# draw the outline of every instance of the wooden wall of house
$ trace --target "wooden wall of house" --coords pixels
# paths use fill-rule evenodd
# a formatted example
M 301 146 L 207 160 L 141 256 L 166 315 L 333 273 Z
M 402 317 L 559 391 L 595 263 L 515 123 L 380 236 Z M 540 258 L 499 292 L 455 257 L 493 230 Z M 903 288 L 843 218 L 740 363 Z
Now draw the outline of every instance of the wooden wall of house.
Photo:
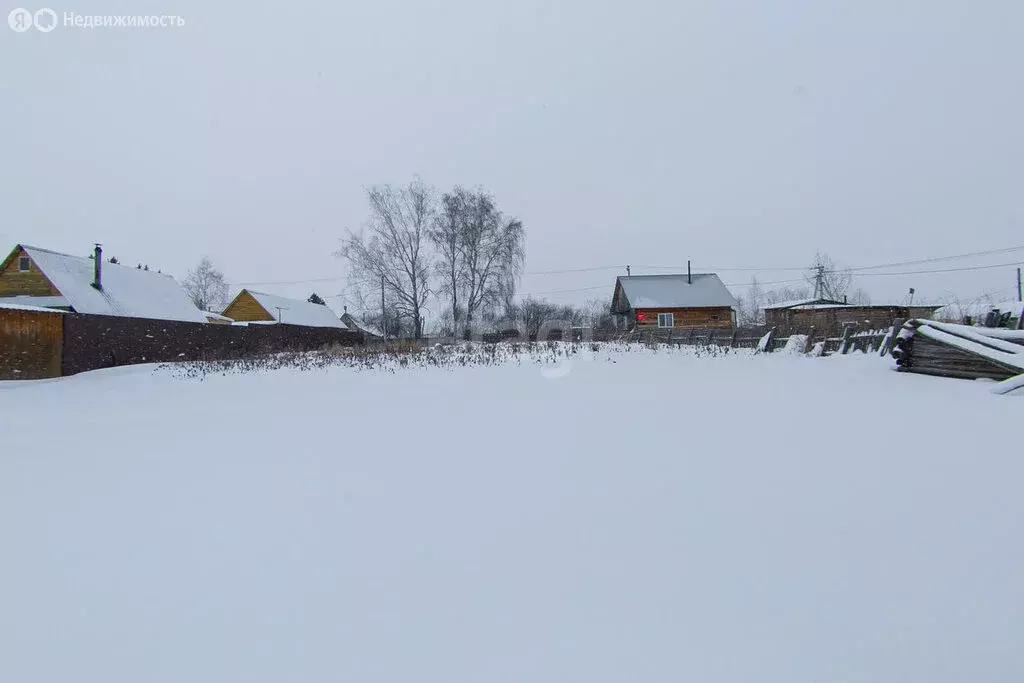
M 229 305 L 222 313 L 223 316 L 230 318 L 235 321 L 243 322 L 264 321 L 273 321 L 277 319 L 265 310 L 251 294 L 243 290 Z
M 876 329 L 891 326 L 896 318 L 905 318 L 907 309 L 903 307 L 857 307 L 851 308 L 836 309 L 835 316 L 837 326 L 841 327 L 845 324 L 854 324 L 861 329 Z
M 58 296 L 61 294 L 30 259 L 29 270 L 24 272 L 20 271 L 20 259 L 27 255 L 22 249 L 18 249 L 0 268 L 0 297 L 25 295 L 30 296 Z
M 839 335 L 845 325 L 855 325 L 858 330 L 879 329 L 891 326 L 897 318 L 908 318 L 908 308 L 898 306 L 856 306 L 854 307 L 807 309 L 770 309 L 765 311 L 767 327 L 776 327 L 783 332 L 806 333 L 814 326 L 816 332 Z
M 39 379 L 59 377 L 62 371 L 63 313 L 0 308 L 0 380 L 19 379 Z
M 831 330 L 835 325 L 835 313 L 836 309 L 830 308 L 826 309 L 766 309 L 766 326 L 775 327 L 784 332 L 792 331 L 796 333 L 807 332 L 812 326 L 817 331 Z
M 658 313 L 672 313 L 674 318 L 674 327 L 678 329 L 731 329 L 733 325 L 732 310 L 726 306 L 721 308 L 653 308 L 637 309 L 636 313 L 643 312 L 646 318 L 642 321 L 634 319 L 637 329 L 658 328 Z

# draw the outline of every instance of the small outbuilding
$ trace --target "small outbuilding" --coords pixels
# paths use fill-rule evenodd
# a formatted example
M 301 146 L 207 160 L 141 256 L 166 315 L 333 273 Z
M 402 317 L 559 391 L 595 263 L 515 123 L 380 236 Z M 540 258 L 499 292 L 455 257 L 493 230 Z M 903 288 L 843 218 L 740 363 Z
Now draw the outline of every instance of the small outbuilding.
M 733 327 L 737 301 L 715 273 L 684 274 L 620 276 L 616 281 L 611 308 L 612 313 L 625 317 L 627 328 L 646 329 L 652 328 L 679 329 L 728 329 Z
M 237 322 L 254 322 L 277 323 L 311 327 L 331 327 L 345 329 L 348 328 L 328 306 L 251 290 L 243 289 L 223 311 L 221 315 Z
M 866 305 L 854 304 L 822 298 L 807 299 L 778 302 L 765 307 L 765 321 L 767 325 L 789 332 L 806 333 L 813 327 L 817 331 L 832 334 L 840 333 L 843 327 L 851 325 L 864 329 L 889 327 L 897 320 L 930 318 L 939 307 L 930 305 L 907 306 L 903 305 Z
M 380 329 L 365 322 L 365 321 L 350 314 L 346 306 L 341 317 L 342 322 L 350 329 L 359 331 L 363 334 L 363 338 L 367 340 L 382 340 L 384 336 Z

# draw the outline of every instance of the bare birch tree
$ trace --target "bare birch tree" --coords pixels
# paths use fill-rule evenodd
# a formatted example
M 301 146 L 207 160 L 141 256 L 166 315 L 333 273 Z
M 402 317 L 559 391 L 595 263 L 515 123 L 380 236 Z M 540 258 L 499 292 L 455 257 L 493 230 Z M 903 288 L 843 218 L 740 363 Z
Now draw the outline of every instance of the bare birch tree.
M 189 271 L 182 285 L 195 306 L 203 311 L 211 311 L 219 313 L 227 304 L 228 286 L 221 271 L 215 268 L 209 258 L 203 257 L 195 268 Z
M 470 203 L 468 194 L 462 187 L 457 187 L 442 196 L 439 210 L 429 232 L 429 237 L 435 248 L 438 256 L 436 270 L 441 282 L 440 293 L 447 295 L 450 306 L 452 332 L 455 337 L 460 334 L 460 324 L 463 317 L 459 302 L 460 294 L 464 288 L 466 272 L 463 246 L 465 229 L 467 207 Z
M 784 302 L 808 299 L 811 298 L 811 290 L 806 287 L 782 287 L 764 292 L 764 303 L 767 305 L 775 305 Z
M 386 301 L 392 305 L 399 315 L 411 320 L 414 338 L 422 338 L 424 309 L 429 296 L 429 272 L 428 233 L 435 211 L 434 191 L 419 180 L 414 180 L 405 187 L 397 188 L 387 185 L 371 187 L 367 191 L 370 213 L 366 231 L 357 234 L 349 233 L 337 254 L 349 262 L 353 276 L 362 281 L 362 287 L 383 286 Z
M 756 276 L 751 279 L 746 295 L 737 297 L 737 313 L 738 323 L 742 326 L 764 325 L 764 307 L 767 303 L 766 297 Z
M 463 228 L 462 251 L 465 271 L 464 276 L 466 295 L 466 322 L 468 327 L 473 324 L 474 315 L 485 306 L 498 304 L 509 300 L 518 283 L 525 258 L 525 231 L 521 221 L 504 215 L 497 207 L 492 196 L 481 190 L 469 196 L 465 212 L 466 218 Z

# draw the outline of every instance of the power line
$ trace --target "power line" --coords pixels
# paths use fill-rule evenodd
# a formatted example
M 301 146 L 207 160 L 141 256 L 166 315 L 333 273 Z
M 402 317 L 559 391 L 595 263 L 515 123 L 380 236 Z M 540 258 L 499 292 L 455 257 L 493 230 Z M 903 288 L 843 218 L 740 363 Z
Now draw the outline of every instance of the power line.
M 1024 250 L 1023 246 L 1018 246 L 900 262 L 829 270 L 824 273 L 853 272 L 866 276 L 883 275 L 909 275 L 922 273 L 952 272 L 1018 265 L 1013 263 L 958 268 L 891 273 L 861 273 L 861 271 L 916 265 L 1014 252 Z M 341 275 L 328 277 L 283 281 L 238 282 L 229 284 L 236 287 L 297 285 L 345 280 L 349 276 Z M 707 272 L 799 272 L 808 271 L 809 267 L 762 267 L 728 268 L 698 266 L 696 270 Z M 526 276 L 566 274 L 612 270 L 625 270 L 626 265 L 607 265 L 589 267 L 525 272 Z M 667 270 L 684 271 L 686 266 L 660 266 L 647 265 L 632 267 L 653 270 Z M 600 288 L 596 286 L 536 293 L 559 293 L 577 291 L 584 291 Z M 802 278 L 764 282 L 758 284 L 782 284 L 805 281 Z M 726 286 L 743 286 L 750 283 L 731 283 Z M 354 282 L 355 285 L 367 285 L 369 282 Z
M 1018 265 L 1018 262 L 954 268 L 922 270 L 885 273 L 863 273 L 862 276 L 902 276 L 924 274 L 971 271 L 1014 266 Z M 532 296 L 586 291 L 609 288 L 614 285 L 606 284 L 578 288 L 542 291 L 523 293 L 522 296 Z M 802 283 L 808 282 L 803 278 L 758 282 L 758 286 L 783 284 Z M 735 283 L 723 283 L 728 287 L 737 287 L 748 286 L 752 283 Z M 826 273 L 845 272 L 843 271 L 822 271 Z
M 901 262 L 845 268 L 826 272 L 836 272 L 872 270 L 923 264 L 1008 253 L 1024 250 L 1024 245 L 936 257 Z M 810 266 L 796 267 L 753 267 L 735 268 L 702 266 L 698 264 L 698 269 L 707 272 L 797 272 L 813 270 Z M 641 265 L 633 267 L 654 270 L 670 270 L 681 271 L 685 270 L 686 266 L 659 266 Z
M 336 276 L 332 277 L 328 277 L 289 281 L 275 281 L 253 282 L 246 282 L 228 283 L 229 285 L 237 287 L 260 286 L 285 285 L 293 285 L 322 282 L 327 282 L 345 279 L 349 276 Z
M 526 275 L 542 275 L 561 274 L 583 272 L 591 272 L 605 270 L 623 270 L 627 267 L 624 265 L 612 265 L 610 266 L 600 266 L 581 268 L 527 272 Z
M 1016 262 L 985 265 L 971 266 L 954 268 L 923 270 L 885 273 L 859 273 L 858 277 L 879 276 L 890 276 L 956 272 L 979 270 L 1016 266 L 1021 262 L 1015 261 Z M 833 272 L 843 272 L 841 271 L 830 271 Z
M 520 296 L 535 296 L 553 294 L 579 292 L 600 289 L 607 289 L 612 287 L 614 285 L 606 284 L 592 286 L 579 288 L 569 289 L 553 290 L 521 293 Z
M 912 265 L 919 265 L 958 259 L 1007 253 L 1024 250 L 1024 246 L 1013 247 L 974 252 L 950 256 L 929 258 L 912 261 L 894 263 L 870 266 L 865 266 L 850 268 L 849 270 L 856 271 L 869 270 Z

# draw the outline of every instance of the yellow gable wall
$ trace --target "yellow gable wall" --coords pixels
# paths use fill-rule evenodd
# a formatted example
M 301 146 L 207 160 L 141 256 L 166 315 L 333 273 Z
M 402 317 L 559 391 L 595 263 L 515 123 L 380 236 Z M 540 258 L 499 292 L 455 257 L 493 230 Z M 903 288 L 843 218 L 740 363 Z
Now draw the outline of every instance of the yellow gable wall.
M 0 267 L 0 297 L 21 295 L 34 296 L 60 296 L 60 292 L 56 289 L 48 279 L 30 259 L 30 271 L 24 272 L 19 271 L 20 258 L 27 255 L 19 246 Z
M 277 320 L 271 314 L 266 311 L 248 291 L 243 290 L 228 306 L 221 314 L 235 321 L 243 322 L 260 321 L 272 321 Z

